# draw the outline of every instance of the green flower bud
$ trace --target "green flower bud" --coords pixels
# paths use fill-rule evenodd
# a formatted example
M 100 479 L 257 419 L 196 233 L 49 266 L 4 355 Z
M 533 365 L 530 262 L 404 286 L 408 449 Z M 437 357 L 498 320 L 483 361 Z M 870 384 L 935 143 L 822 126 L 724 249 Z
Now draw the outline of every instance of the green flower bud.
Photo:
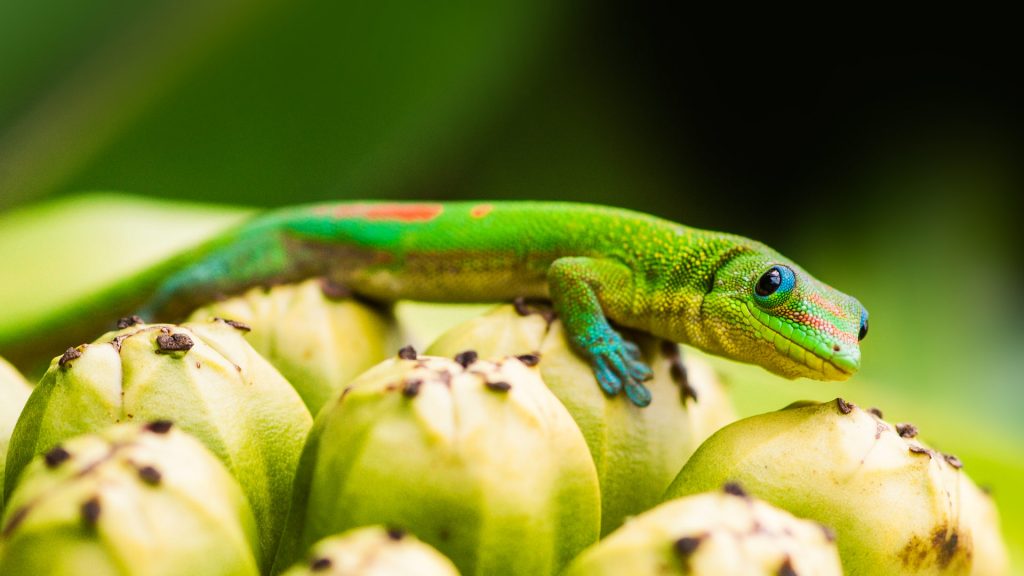
M 20 414 L 32 390 L 30 385 L 18 371 L 0 357 L 0 487 L 3 484 L 7 451 L 11 435 Z M 4 499 L 0 490 L 0 511 L 2 511 Z
M 877 410 L 863 410 L 840 399 L 825 403 L 797 403 L 786 409 L 741 420 L 718 431 L 697 450 L 665 494 L 667 499 L 704 491 L 731 480 L 742 484 L 749 492 L 798 516 L 816 520 L 835 529 L 845 574 L 967 574 L 971 566 L 974 535 L 963 514 L 961 496 L 967 483 L 957 458 L 934 451 L 916 439 L 917 429 L 908 425 L 889 425 Z
M 398 530 L 388 530 L 379 526 L 356 529 L 321 540 L 311 550 L 307 561 L 290 569 L 284 576 L 405 576 L 414 574 L 418 576 L 459 576 L 458 570 L 448 559 L 431 547 L 421 542 L 413 536 Z
M 313 419 L 290 384 L 245 341 L 240 330 L 222 321 L 181 325 L 136 325 L 107 334 L 93 343 L 68 350 L 62 357 L 55 359 L 30 398 L 13 434 L 7 464 L 6 491 L 9 495 L 17 475 L 33 456 L 43 453 L 74 435 L 98 431 L 117 422 L 171 420 L 203 442 L 234 474 L 249 499 L 259 527 L 263 565 L 269 565 L 287 513 L 292 483 L 304 440 Z
M 660 576 L 666 574 L 687 574 L 695 576 L 790 576 L 794 575 L 841 576 L 842 571 L 838 554 L 831 532 L 819 524 L 797 518 L 786 512 L 746 495 L 734 484 L 721 491 L 711 492 L 669 501 L 627 521 L 625 525 L 579 556 L 571 565 L 564 576 Z
M 600 524 L 599 493 L 596 472 L 579 428 L 534 371 L 512 357 L 496 363 L 476 360 L 476 353 L 464 352 L 455 360 L 420 356 L 407 347 L 394 359 L 388 360 L 359 377 L 319 413 L 300 465 L 287 535 L 275 563 L 279 567 L 289 566 L 307 546 L 320 538 L 359 526 L 381 524 L 407 530 L 447 555 L 465 575 L 555 574 L 581 550 L 597 539 Z
M 25 470 L 10 499 L 0 530 L 0 573 L 60 576 L 120 576 L 126 574 L 210 576 L 256 576 L 258 571 L 253 549 L 257 544 L 254 518 L 238 483 L 201 443 L 164 420 L 147 425 L 126 424 L 108 428 L 98 434 L 75 437 L 34 459 Z
M 602 392 L 590 365 L 571 349 L 561 322 L 537 313 L 523 315 L 510 305 L 499 307 L 488 314 L 461 324 L 440 337 L 426 352 L 446 356 L 472 347 L 485 358 L 522 354 L 529 361 L 535 361 L 545 384 L 566 407 L 582 430 L 598 470 L 602 500 L 602 534 L 607 534 L 622 524 L 625 519 L 655 505 L 687 459 L 712 432 L 736 419 L 725 391 L 708 365 L 693 354 L 682 356 L 678 346 L 641 333 L 629 334 L 629 338 L 640 347 L 643 357 L 654 372 L 654 379 L 646 383 L 654 398 L 649 407 L 639 408 L 623 397 L 609 397 Z
M 325 402 L 356 376 L 388 357 L 395 348 L 398 341 L 394 320 L 386 313 L 353 299 L 333 300 L 327 296 L 321 280 L 310 280 L 303 283 L 252 289 L 242 296 L 211 304 L 192 313 L 191 321 L 206 320 L 218 317 L 231 319 L 252 328 L 244 334 L 247 341 L 291 382 L 314 416 Z

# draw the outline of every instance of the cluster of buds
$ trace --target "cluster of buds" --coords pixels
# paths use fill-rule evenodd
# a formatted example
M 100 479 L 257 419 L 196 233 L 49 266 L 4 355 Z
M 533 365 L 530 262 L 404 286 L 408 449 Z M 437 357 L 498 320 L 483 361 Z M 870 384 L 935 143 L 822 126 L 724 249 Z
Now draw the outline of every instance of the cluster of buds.
M 129 318 L 121 321 L 122 329 L 104 335 L 92 343 L 68 349 L 61 357 L 55 358 L 30 397 L 12 435 L 7 461 L 5 493 L 11 494 L 21 472 L 32 459 L 76 435 L 99 432 L 113 424 L 170 420 L 205 444 L 237 478 L 252 507 L 260 534 L 261 565 L 269 565 L 279 540 L 303 443 L 312 423 L 312 417 L 291 385 L 242 338 L 247 327 L 236 322 L 222 320 L 182 325 L 148 324 Z
M 421 356 L 410 345 L 390 354 L 398 333 L 415 333 L 381 310 L 332 293 L 319 281 L 261 289 L 195 311 L 192 323 L 146 325 L 136 318 L 123 319 L 119 329 L 56 357 L 35 390 L 0 360 L 0 477 L 6 497 L 0 529 L 0 574 L 367 575 L 658 575 L 936 574 L 1005 575 L 1009 564 L 994 503 L 964 474 L 960 460 L 921 443 L 913 425 L 887 423 L 878 410 L 864 410 L 844 400 L 803 404 L 737 421 L 724 388 L 701 357 L 645 334 L 626 333 L 652 371 L 650 405 L 642 408 L 601 391 L 590 365 L 571 348 L 560 321 L 546 308 L 520 303 L 500 307 L 447 330 Z

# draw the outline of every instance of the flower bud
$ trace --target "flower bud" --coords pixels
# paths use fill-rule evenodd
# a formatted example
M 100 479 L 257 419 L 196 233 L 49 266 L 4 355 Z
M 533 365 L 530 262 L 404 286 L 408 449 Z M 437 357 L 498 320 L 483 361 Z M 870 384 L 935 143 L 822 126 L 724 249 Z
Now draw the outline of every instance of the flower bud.
M 259 573 L 253 550 L 258 544 L 252 511 L 236 480 L 201 443 L 164 420 L 150 425 L 127 424 L 111 427 L 99 433 L 74 437 L 35 458 L 26 468 L 10 498 L 0 533 L 0 574 L 35 574 L 53 576 L 117 576 L 128 574 L 211 576 L 255 576 Z
M 409 348 L 360 376 L 320 412 L 303 454 L 289 521 L 287 536 L 275 566 L 288 567 L 306 547 L 321 538 L 363 525 L 380 524 L 408 531 L 448 556 L 465 575 L 556 574 L 581 550 L 597 539 L 600 521 L 599 494 L 596 472 L 579 428 L 533 370 L 514 358 L 495 362 L 479 361 L 474 352 L 464 351 L 453 360 L 418 356 Z
M 654 371 L 654 378 L 645 384 L 654 396 L 651 404 L 643 409 L 634 405 L 624 396 L 610 397 L 601 391 L 590 365 L 571 349 L 561 322 L 541 313 L 522 314 L 509 304 L 457 326 L 439 338 L 426 352 L 446 356 L 473 347 L 485 358 L 517 355 L 535 365 L 546 385 L 565 406 L 581 428 L 597 467 L 602 493 L 602 535 L 620 526 L 626 517 L 637 514 L 658 503 L 665 489 L 700 443 L 714 431 L 735 419 L 730 401 L 709 365 L 693 354 L 683 354 L 678 345 L 640 333 L 631 333 L 627 336 L 639 346 L 644 360 Z
M 280 374 L 245 342 L 238 328 L 220 320 L 179 326 L 135 324 L 68 351 L 54 361 L 30 397 L 13 434 L 8 457 L 6 491 L 9 495 L 17 475 L 33 456 L 43 453 L 76 434 L 100 431 L 113 423 L 169 419 L 204 443 L 238 479 L 254 511 L 260 532 L 262 565 L 269 565 L 286 517 L 295 470 L 312 418 L 296 392 Z
M 747 495 L 736 485 L 728 485 L 724 490 L 699 494 L 669 501 L 627 521 L 625 525 L 579 556 L 564 576 L 660 576 L 666 574 L 686 574 L 694 576 L 786 576 L 795 575 L 842 576 L 837 548 L 830 532 L 817 523 L 797 518 L 788 513 Z

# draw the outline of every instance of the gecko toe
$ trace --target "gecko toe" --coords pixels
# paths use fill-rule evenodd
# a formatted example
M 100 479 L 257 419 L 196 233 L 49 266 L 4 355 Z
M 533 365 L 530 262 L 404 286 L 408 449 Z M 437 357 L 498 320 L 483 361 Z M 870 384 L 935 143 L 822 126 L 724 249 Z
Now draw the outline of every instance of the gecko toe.
M 629 363 L 629 376 L 634 380 L 641 382 L 647 381 L 653 379 L 654 374 L 651 368 L 641 361 L 633 361 Z
M 632 360 L 637 361 L 642 359 L 642 355 L 640 347 L 636 344 L 628 340 L 622 339 L 622 346 L 626 353 L 628 357 Z
M 649 405 L 652 399 L 651 394 L 647 387 L 640 383 L 630 382 L 625 385 L 625 390 L 626 394 L 632 403 L 639 407 L 645 407 Z
M 597 358 L 595 364 L 595 376 L 602 390 L 609 396 L 616 396 L 622 389 L 622 382 L 618 375 L 605 363 L 603 359 Z

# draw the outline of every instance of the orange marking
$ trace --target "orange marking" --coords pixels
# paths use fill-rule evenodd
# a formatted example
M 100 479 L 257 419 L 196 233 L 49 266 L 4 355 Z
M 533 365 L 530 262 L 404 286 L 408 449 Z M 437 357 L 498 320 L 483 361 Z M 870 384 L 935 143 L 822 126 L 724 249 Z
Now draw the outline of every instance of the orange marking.
M 471 210 L 470 215 L 474 218 L 482 218 L 488 215 L 494 208 L 492 204 L 482 204 L 474 206 Z
M 828 322 L 823 319 L 804 312 L 801 312 L 788 316 L 793 320 L 801 324 L 823 331 L 828 334 L 841 341 L 850 344 L 854 344 L 858 341 L 855 336 L 841 331 L 833 324 Z
M 351 204 L 338 206 L 334 210 L 334 217 L 339 218 L 363 218 L 368 220 L 379 221 L 422 222 L 433 220 L 443 212 L 443 206 L 439 204 Z
M 813 303 L 823 308 L 839 318 L 848 318 L 848 314 L 832 301 L 823 297 L 819 294 L 815 292 L 811 292 L 807 294 L 807 299 Z

